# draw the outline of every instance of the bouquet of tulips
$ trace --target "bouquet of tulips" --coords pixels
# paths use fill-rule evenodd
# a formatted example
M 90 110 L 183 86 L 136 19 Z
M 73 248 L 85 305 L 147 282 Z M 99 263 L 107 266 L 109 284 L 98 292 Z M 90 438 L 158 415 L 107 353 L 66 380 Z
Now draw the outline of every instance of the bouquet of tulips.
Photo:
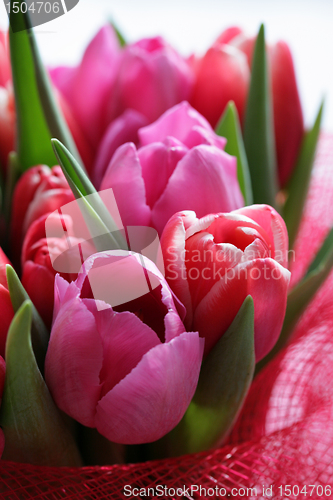
M 328 275 L 333 263 L 333 235 L 324 233 L 304 273 L 290 282 L 290 270 L 298 259 L 294 244 L 303 215 L 320 128 L 322 105 L 312 128 L 305 131 L 291 53 L 285 42 L 267 46 L 262 25 L 257 37 L 249 38 L 236 26 L 225 30 L 203 56 L 184 58 L 159 36 L 128 44 L 113 25 L 104 26 L 89 44 L 78 67 L 60 67 L 47 71 L 41 61 L 28 14 L 21 11 L 12 16 L 8 36 L 0 37 L 0 144 L 2 209 L 0 252 L 0 454 L 5 461 L 61 467 L 134 462 L 186 455 L 217 448 L 227 442 L 243 406 L 254 376 L 288 343 L 296 323 Z

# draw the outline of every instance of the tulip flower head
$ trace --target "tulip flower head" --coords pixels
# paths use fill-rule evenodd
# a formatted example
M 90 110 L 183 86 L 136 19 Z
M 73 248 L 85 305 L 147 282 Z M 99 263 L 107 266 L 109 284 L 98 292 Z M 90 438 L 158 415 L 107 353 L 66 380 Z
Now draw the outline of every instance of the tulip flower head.
M 193 396 L 197 384 L 203 351 L 203 340 L 194 332 L 186 332 L 177 308 L 182 315 L 182 306 L 177 302 L 165 280 L 153 263 L 137 254 L 124 256 L 113 252 L 101 252 L 87 259 L 77 280 L 69 284 L 60 277 L 56 276 L 55 291 L 56 300 L 54 320 L 45 365 L 46 382 L 59 408 L 84 425 L 97 428 L 100 433 L 112 441 L 125 444 L 137 444 L 157 440 L 171 430 L 182 418 Z M 95 294 L 91 285 L 95 276 L 101 272 L 105 282 L 117 289 L 138 290 L 139 283 L 146 279 L 147 293 L 125 304 L 111 305 Z
M 205 353 L 207 354 L 229 327 L 247 295 L 252 295 L 255 311 L 255 345 L 256 361 L 260 360 L 272 349 L 280 333 L 285 313 L 290 272 L 286 269 L 287 265 L 288 237 L 284 221 L 273 208 L 265 205 L 254 205 L 228 213 L 212 214 L 198 220 L 194 212 L 187 211 L 175 214 L 166 225 L 161 241 L 164 257 L 166 277 L 171 288 L 186 307 L 185 325 L 189 329 L 196 329 L 205 340 Z
M 199 217 L 211 212 L 228 211 L 241 207 L 244 203 L 237 179 L 236 159 L 223 151 L 226 140 L 216 135 L 208 122 L 187 103 L 183 102 L 167 111 L 154 123 L 138 130 L 140 145 L 138 149 L 131 143 L 125 144 L 117 149 L 111 160 L 101 184 L 101 190 L 113 188 L 123 225 L 133 225 L 154 227 L 160 235 L 169 218 L 177 211 L 186 209 L 195 210 Z

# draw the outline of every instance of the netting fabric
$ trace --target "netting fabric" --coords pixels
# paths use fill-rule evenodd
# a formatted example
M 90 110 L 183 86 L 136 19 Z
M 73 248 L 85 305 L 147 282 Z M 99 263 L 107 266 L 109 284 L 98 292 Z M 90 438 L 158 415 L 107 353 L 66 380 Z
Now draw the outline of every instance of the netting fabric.
M 132 465 L 117 465 L 108 467 L 52 468 L 0 461 L 0 498 L 5 500 L 28 499 L 87 499 L 162 498 L 292 498 L 333 498 L 333 407 L 333 272 L 325 282 L 297 325 L 290 343 L 254 380 L 240 417 L 226 445 L 219 449 L 196 455 Z M 301 278 L 333 223 L 333 137 L 326 135 L 321 138 L 307 204 L 295 249 L 295 261 L 292 266 L 293 285 Z

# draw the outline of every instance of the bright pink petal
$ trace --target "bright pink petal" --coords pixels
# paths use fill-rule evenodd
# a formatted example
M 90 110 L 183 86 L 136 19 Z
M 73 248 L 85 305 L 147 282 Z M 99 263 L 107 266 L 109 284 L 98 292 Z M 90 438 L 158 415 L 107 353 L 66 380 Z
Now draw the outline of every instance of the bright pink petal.
M 159 345 L 148 352 L 130 374 L 112 389 L 98 404 L 95 421 L 97 430 L 111 441 L 126 444 L 137 444 L 155 441 L 173 429 L 179 422 L 183 416 L 194 394 L 198 380 L 202 357 L 203 343 L 196 333 L 186 332 L 168 343 Z
M 134 144 L 128 143 L 118 148 L 114 155 L 103 179 L 100 189 L 104 190 L 109 188 L 113 189 L 116 200 L 124 226 L 131 225 L 151 226 L 151 218 L 150 209 L 146 203 L 146 196 L 145 189 L 140 162 Z
M 56 317 L 52 330 L 45 362 L 45 376 L 46 382 L 58 407 L 66 413 L 84 425 L 90 427 L 94 426 L 95 409 L 100 396 L 101 388 L 99 376 L 103 363 L 103 351 L 102 342 L 96 326 L 95 318 L 79 298 L 63 301 L 61 308 Z M 75 284 L 69 286 L 74 289 Z
M 209 213 L 228 212 L 243 205 L 243 199 L 239 187 L 236 174 L 236 159 L 223 151 L 211 146 L 197 146 L 191 150 L 178 164 L 163 194 L 155 205 L 152 211 L 152 221 L 158 232 L 161 233 L 169 218 L 175 213 L 182 210 L 194 210 L 199 218 Z
M 129 312 L 115 313 L 111 308 L 99 311 L 95 315 L 97 327 L 101 337 L 103 345 L 103 367 L 100 374 L 100 379 L 103 384 L 101 398 L 108 392 L 136 367 L 144 355 L 154 347 L 161 344 L 161 342 L 155 332 L 140 320 L 135 314 Z
M 193 127 L 200 127 L 210 132 L 215 135 L 211 127 L 205 118 L 201 115 L 186 102 L 182 102 L 165 112 L 160 118 L 150 125 L 139 130 L 139 136 L 141 145 L 146 145 L 155 142 L 162 142 L 166 137 L 171 136 L 175 138 L 187 146 L 190 147 L 187 143 L 187 138 Z
M 251 295 L 254 301 L 255 317 L 255 349 L 257 362 L 266 355 L 276 342 L 281 330 L 285 312 L 290 272 L 271 259 L 259 259 L 239 265 L 232 269 L 217 283 L 213 287 L 200 303 L 195 311 L 193 325 L 206 340 L 205 353 L 208 353 L 222 335 L 228 329 L 247 295 Z
M 233 213 L 244 215 L 256 222 L 259 226 L 265 230 L 271 242 L 273 251 L 271 257 L 285 267 L 288 267 L 288 234 L 285 223 L 281 216 L 271 207 L 267 205 L 254 205 L 242 208 Z
M 98 189 L 102 181 L 104 175 L 111 160 L 113 155 L 118 147 L 125 143 L 129 142 L 138 143 L 138 130 L 147 124 L 147 119 L 141 114 L 136 111 L 129 109 L 124 112 L 121 116 L 111 122 L 104 135 L 98 150 L 97 159 L 92 173 L 94 184 Z
M 269 52 L 269 61 L 270 65 L 273 95 L 274 123 L 279 177 L 281 186 L 284 186 L 289 179 L 298 156 L 304 132 L 303 116 L 292 57 L 289 47 L 285 42 L 279 41 Z
M 168 109 L 189 97 L 191 91 L 193 76 L 191 71 L 185 60 L 170 46 L 160 37 L 150 39 L 143 39 L 134 44 L 127 46 L 123 54 L 122 63 L 119 71 L 116 98 L 120 105 L 120 109 L 132 108 L 145 115 L 150 122 L 155 120 Z
M 144 180 L 146 191 L 147 204 L 152 208 L 163 192 L 178 163 L 185 155 L 188 151 L 188 148 L 178 141 L 169 136 L 162 142 L 156 142 L 143 147 L 139 149 L 138 154 L 139 159 L 142 169 L 142 175 Z
M 107 25 L 102 28 L 90 43 L 86 50 L 82 60 L 79 66 L 73 70 L 72 68 L 62 68 L 52 72 L 52 76 L 53 80 L 66 99 L 83 131 L 93 147 L 96 148 L 104 132 L 107 125 L 107 110 L 118 68 L 120 56 L 117 38 L 111 26 Z

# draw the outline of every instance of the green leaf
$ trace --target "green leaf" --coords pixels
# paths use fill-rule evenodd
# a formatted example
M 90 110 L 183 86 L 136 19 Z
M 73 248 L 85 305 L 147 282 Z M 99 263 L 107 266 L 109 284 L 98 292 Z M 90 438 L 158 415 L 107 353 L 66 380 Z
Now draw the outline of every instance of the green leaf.
M 127 249 L 127 244 L 120 231 L 95 188 L 78 163 L 64 145 L 56 139 L 52 139 L 52 145 L 61 167 L 72 191 L 76 199 L 81 201 L 79 205 L 92 236 L 96 235 L 104 235 L 104 239 L 95 238 L 94 241 L 98 251 L 102 251 L 108 249 Z
M 290 249 L 293 247 L 301 219 L 308 191 L 315 155 L 320 129 L 321 122 L 324 103 L 322 103 L 313 126 L 311 130 L 307 132 L 304 136 L 297 162 L 290 181 L 287 188 L 288 197 L 284 207 L 283 214 L 289 234 Z
M 32 343 L 37 362 L 40 369 L 43 372 L 45 356 L 46 354 L 49 338 L 49 333 L 34 305 L 32 305 L 32 328 L 31 333 L 32 339 Z M 17 312 L 25 301 L 31 300 L 19 279 L 14 269 L 9 264 L 6 267 L 7 282 L 11 300 L 14 311 Z
M 254 51 L 251 73 L 251 79 L 244 124 L 244 142 L 251 176 L 253 196 L 254 203 L 265 203 L 275 207 L 276 205 L 276 196 L 278 189 L 276 166 L 276 158 L 274 134 L 271 90 L 269 82 L 264 30 L 263 24 L 259 31 Z
M 43 164 L 51 166 L 55 165 L 55 158 L 50 141 L 52 137 L 57 137 L 79 158 L 77 150 L 66 123 L 55 100 L 48 75 L 41 61 L 38 49 L 30 23 L 28 14 L 22 13 L 21 7 L 25 2 L 21 0 L 18 3 L 19 12 L 14 14 L 12 10 L 13 2 L 11 2 L 11 11 L 10 24 L 13 28 L 9 29 L 10 50 L 17 119 L 17 149 L 21 173 L 34 165 Z M 16 27 L 24 30 L 14 33 Z
M 230 101 L 227 106 L 217 126 L 216 131 L 217 134 L 226 138 L 227 142 L 225 149 L 227 153 L 237 158 L 237 174 L 239 185 L 245 201 L 245 205 L 251 205 L 253 202 L 253 198 L 251 182 L 251 178 L 244 145 L 242 135 L 237 109 L 233 101 Z
M 81 465 L 80 457 L 73 438 L 54 403 L 36 363 L 31 344 L 30 333 L 32 318 L 32 303 L 26 300 L 17 312 L 10 326 L 6 346 L 6 375 L 4 391 L 1 407 L 0 421 L 5 437 L 5 447 L 2 459 L 39 465 L 58 466 L 77 466 Z
M 197 389 L 192 401 L 180 424 L 166 437 L 168 441 L 168 451 L 171 456 L 203 451 L 220 445 L 229 433 L 239 413 L 251 383 L 255 365 L 254 340 L 254 308 L 252 296 L 248 296 L 241 307 L 232 324 L 216 345 L 203 361 Z
M 114 20 L 111 20 L 110 23 L 116 34 L 120 47 L 125 47 L 127 44 L 126 40 L 122 33 L 117 25 Z

